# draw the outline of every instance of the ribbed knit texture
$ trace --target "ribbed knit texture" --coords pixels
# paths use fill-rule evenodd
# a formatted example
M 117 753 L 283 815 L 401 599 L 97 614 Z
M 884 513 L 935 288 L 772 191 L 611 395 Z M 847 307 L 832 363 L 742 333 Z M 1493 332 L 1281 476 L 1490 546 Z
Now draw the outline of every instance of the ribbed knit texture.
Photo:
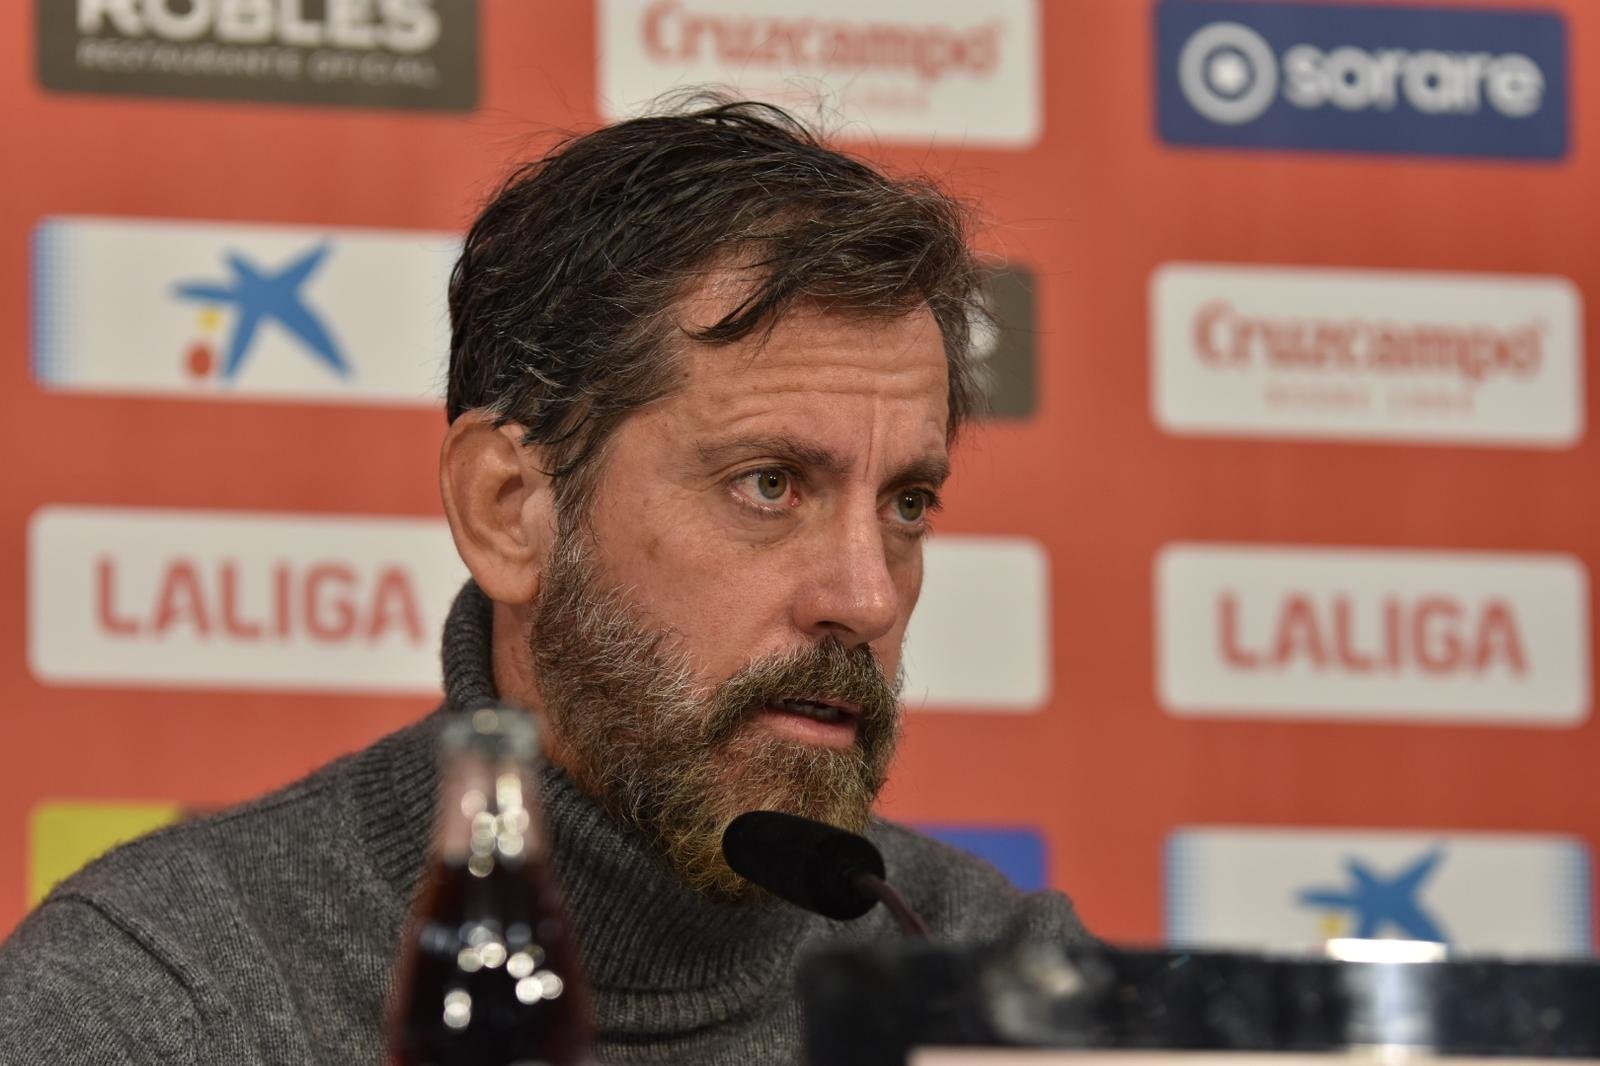
M 436 714 L 253 804 L 160 832 L 114 851 L 65 883 L 0 946 L 0 1064 L 210 1063 L 381 1063 L 384 1016 L 404 923 L 424 868 L 435 804 L 434 742 L 442 716 L 494 702 L 490 605 L 470 582 L 452 609 L 442 641 L 446 702 Z M 882 909 L 846 926 L 774 902 L 736 907 L 709 904 L 685 890 L 644 840 L 611 819 L 560 771 L 547 768 L 541 783 L 556 870 L 594 995 L 602 1061 L 751 1066 L 802 1061 L 793 979 L 798 961 L 810 948 L 898 936 Z M 885 854 L 890 877 L 938 934 L 955 940 L 1019 932 L 1075 939 L 1085 936 L 1065 898 L 1053 892 L 1022 896 L 985 864 L 892 824 L 878 822 L 870 834 Z

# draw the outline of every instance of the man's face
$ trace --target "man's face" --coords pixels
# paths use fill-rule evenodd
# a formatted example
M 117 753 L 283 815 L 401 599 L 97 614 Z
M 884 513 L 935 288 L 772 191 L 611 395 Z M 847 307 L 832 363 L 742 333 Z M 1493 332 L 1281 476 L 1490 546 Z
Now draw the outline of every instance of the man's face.
M 942 339 L 930 311 L 893 319 L 865 319 L 797 309 L 764 338 L 720 347 L 689 345 L 672 395 L 629 417 L 612 438 L 584 524 L 556 547 L 528 636 L 538 684 L 572 773 L 614 812 L 654 836 L 687 881 L 714 896 L 737 899 L 745 893 L 716 850 L 722 827 L 744 809 L 782 809 L 860 829 L 882 782 L 898 730 L 897 682 L 904 632 L 919 593 L 928 516 L 947 471 L 947 371 Z M 717 320 L 731 296 L 712 288 L 687 303 L 683 316 L 693 327 Z

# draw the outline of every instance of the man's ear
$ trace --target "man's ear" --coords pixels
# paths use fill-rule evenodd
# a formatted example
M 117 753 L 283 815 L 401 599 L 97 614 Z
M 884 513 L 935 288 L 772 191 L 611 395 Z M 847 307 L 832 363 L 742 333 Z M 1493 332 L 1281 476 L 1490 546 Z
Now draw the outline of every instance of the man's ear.
M 529 604 L 535 599 L 555 539 L 556 521 L 553 482 L 540 466 L 541 449 L 521 444 L 523 428 L 513 423 L 497 427 L 486 411 L 471 411 L 458 416 L 448 429 L 441 451 L 440 478 L 443 505 L 457 550 L 479 587 L 491 601 L 507 604 Z

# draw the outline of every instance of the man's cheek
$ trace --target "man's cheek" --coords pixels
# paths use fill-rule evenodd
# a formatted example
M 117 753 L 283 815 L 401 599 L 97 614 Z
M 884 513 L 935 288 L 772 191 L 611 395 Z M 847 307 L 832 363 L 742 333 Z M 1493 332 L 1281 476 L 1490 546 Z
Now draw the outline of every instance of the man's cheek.
M 872 645 L 872 650 L 885 678 L 892 683 L 898 672 L 903 655 L 903 636 L 904 632 L 903 627 L 895 633 Z

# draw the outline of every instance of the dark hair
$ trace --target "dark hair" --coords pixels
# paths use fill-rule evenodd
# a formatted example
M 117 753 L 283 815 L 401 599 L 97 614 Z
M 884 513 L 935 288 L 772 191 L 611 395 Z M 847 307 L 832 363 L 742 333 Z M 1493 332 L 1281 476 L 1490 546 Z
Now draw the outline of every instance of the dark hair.
M 729 343 L 772 328 L 796 301 L 813 301 L 843 312 L 894 316 L 927 304 L 937 321 L 949 362 L 949 432 L 954 435 L 976 404 L 970 335 L 981 272 L 968 246 L 968 212 L 927 180 L 896 180 L 826 144 L 777 106 L 701 96 L 688 109 L 629 120 L 566 141 L 508 176 L 469 230 L 450 281 L 451 345 L 446 414 L 452 422 L 469 409 L 487 408 L 497 423 L 524 426 L 524 442 L 545 447 L 563 515 L 582 508 L 598 453 L 626 414 L 666 394 L 672 388 L 674 304 L 693 282 L 721 265 L 748 266 L 755 281 L 740 304 L 712 326 L 687 334 L 702 343 Z

